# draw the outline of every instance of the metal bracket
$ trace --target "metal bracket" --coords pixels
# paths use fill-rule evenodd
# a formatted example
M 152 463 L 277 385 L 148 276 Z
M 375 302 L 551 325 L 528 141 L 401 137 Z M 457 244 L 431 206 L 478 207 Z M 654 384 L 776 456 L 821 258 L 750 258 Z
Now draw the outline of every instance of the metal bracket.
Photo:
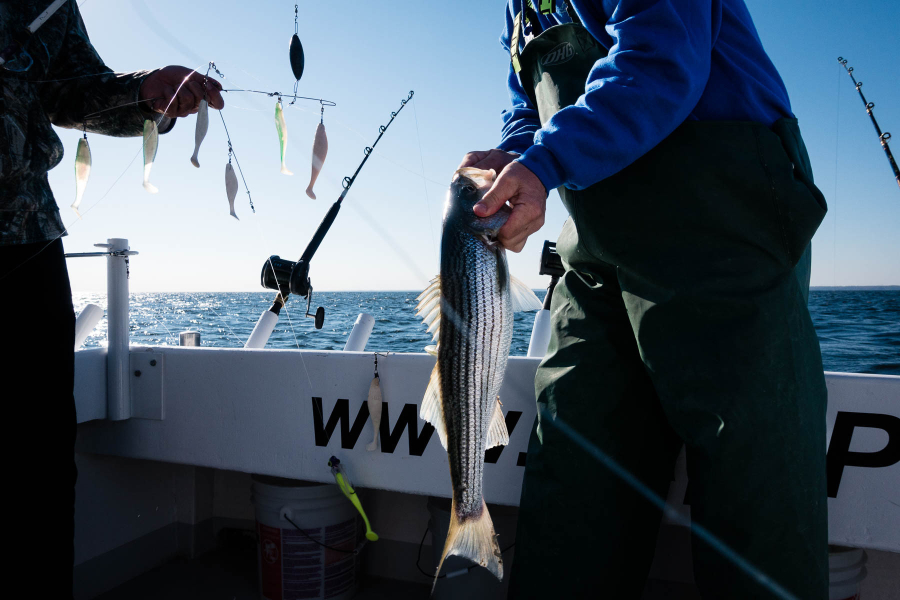
M 163 390 L 164 358 L 163 354 L 154 352 L 132 351 L 129 356 L 130 362 L 130 379 L 131 417 L 136 418 L 159 420 L 164 420 L 164 394 Z
M 88 257 L 102 257 L 106 256 L 123 257 L 138 255 L 140 252 L 129 250 L 108 250 L 104 252 L 94 252 L 72 253 L 65 254 L 65 258 Z M 93 246 L 103 248 L 110 248 L 110 244 L 102 243 L 98 243 Z

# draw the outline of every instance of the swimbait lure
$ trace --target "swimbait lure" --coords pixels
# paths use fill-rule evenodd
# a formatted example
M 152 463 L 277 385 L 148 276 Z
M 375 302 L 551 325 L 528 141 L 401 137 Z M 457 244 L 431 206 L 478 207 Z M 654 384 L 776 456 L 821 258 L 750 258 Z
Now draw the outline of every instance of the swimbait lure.
M 74 201 L 71 206 L 78 218 L 81 219 L 79 208 L 86 186 L 89 177 L 92 164 L 92 159 L 89 144 L 85 135 L 83 138 L 79 139 L 76 152 L 75 166 L 76 188 L 76 196 Z
M 307 196 L 312 199 L 316 199 L 316 195 L 313 191 L 313 187 L 321 170 L 327 155 L 328 147 L 328 142 L 323 122 L 320 122 L 317 127 L 315 135 L 312 153 L 312 157 L 311 178 L 306 191 Z
M 158 193 L 158 189 L 149 182 L 149 178 L 152 166 L 155 159 L 158 147 L 158 131 L 156 123 L 151 120 L 145 120 L 143 132 L 143 156 L 144 160 L 143 181 L 143 187 L 150 193 L 154 194 Z
M 200 146 L 206 135 L 208 130 L 209 121 L 208 112 L 208 104 L 205 99 L 200 101 L 199 109 L 197 116 L 195 131 L 195 146 L 193 154 L 190 160 L 195 167 L 199 168 L 198 154 Z
M 226 164 L 225 173 L 225 180 L 226 194 L 228 199 L 230 211 L 230 215 L 239 220 L 239 217 L 235 214 L 234 203 L 238 189 L 238 181 L 231 163 L 230 162 Z
M 275 112 L 275 121 L 280 147 L 281 168 L 280 173 L 288 175 L 294 175 L 291 171 L 287 169 L 285 162 L 285 157 L 288 138 L 287 128 L 284 116 L 281 97 L 276 103 Z

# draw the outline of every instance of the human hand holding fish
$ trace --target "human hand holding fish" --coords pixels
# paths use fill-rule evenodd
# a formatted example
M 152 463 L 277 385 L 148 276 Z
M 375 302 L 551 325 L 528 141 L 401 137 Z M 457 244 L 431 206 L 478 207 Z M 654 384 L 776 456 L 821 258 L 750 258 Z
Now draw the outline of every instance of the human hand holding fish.
M 163 114 L 169 118 L 184 117 L 198 112 L 202 100 L 206 99 L 210 107 L 221 110 L 225 105 L 221 94 L 222 87 L 220 83 L 186 67 L 172 65 L 151 73 L 143 82 L 139 92 L 139 100 L 150 102 L 150 111 Z
M 520 156 L 515 153 L 508 152 L 498 149 L 491 149 L 484 151 L 474 151 L 466 154 L 458 169 L 472 167 L 484 170 L 493 170 L 499 173 L 510 163 Z
M 490 189 L 478 203 L 474 205 L 473 210 L 476 215 L 483 218 L 494 214 L 508 202 L 512 209 L 510 216 L 504 225 L 497 233 L 497 239 L 503 247 L 513 252 L 520 252 L 524 247 L 528 237 L 543 227 L 546 208 L 547 191 L 541 181 L 530 169 L 518 162 L 513 161 L 508 163 L 499 174 Z

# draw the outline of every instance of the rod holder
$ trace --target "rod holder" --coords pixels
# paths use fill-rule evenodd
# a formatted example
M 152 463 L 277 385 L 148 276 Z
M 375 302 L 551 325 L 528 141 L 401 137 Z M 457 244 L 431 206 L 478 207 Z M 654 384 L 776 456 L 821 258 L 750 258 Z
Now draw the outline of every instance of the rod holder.
M 107 360 L 107 418 L 111 420 L 124 420 L 131 417 L 129 340 L 129 250 L 128 240 L 123 238 L 109 238 L 106 244 L 94 244 L 107 249 L 107 299 L 108 337 Z
M 103 309 L 99 305 L 91 303 L 85 306 L 76 318 L 75 327 L 75 337 L 74 348 L 76 351 L 80 348 L 102 318 L 104 313 Z
M 179 333 L 179 346 L 186 347 L 197 347 L 201 346 L 201 334 L 197 331 L 184 331 Z
M 374 327 L 375 320 L 373 315 L 366 313 L 360 313 L 356 320 L 343 350 L 346 351 L 364 351 L 368 340 Z

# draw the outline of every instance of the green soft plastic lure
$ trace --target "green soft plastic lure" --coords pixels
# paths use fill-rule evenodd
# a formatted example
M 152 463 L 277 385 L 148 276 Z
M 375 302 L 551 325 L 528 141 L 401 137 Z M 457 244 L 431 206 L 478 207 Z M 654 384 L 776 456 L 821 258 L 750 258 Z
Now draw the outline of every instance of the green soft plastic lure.
M 275 112 L 275 121 L 280 147 L 280 152 L 281 164 L 280 173 L 287 175 L 294 175 L 286 166 L 285 159 L 288 137 L 287 129 L 282 104 L 280 97 L 276 103 Z
M 78 140 L 75 162 L 76 196 L 71 207 L 80 220 L 82 218 L 78 209 L 82 200 L 92 165 L 92 159 L 89 144 L 86 135 Z
M 376 541 L 380 538 L 371 528 L 370 523 L 358 497 L 349 480 L 343 472 L 343 468 L 340 462 L 336 457 L 332 456 L 329 460 L 328 464 L 337 484 L 343 493 L 351 502 L 360 514 L 364 522 L 366 528 L 366 532 L 365 536 L 368 541 Z

